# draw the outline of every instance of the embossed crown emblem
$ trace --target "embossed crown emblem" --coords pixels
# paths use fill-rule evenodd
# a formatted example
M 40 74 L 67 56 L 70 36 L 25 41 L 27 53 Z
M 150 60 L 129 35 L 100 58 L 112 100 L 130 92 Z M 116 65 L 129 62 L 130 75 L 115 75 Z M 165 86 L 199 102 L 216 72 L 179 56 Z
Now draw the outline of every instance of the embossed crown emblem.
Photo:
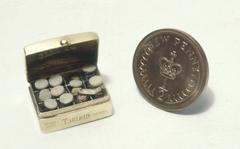
M 179 64 L 174 62 L 174 60 L 177 56 L 176 51 L 172 51 L 170 55 L 171 56 L 170 59 L 168 59 L 165 57 L 161 57 L 159 63 L 160 61 L 160 74 L 164 77 L 168 79 L 173 80 L 177 77 L 176 76 L 182 72 L 182 66 Z

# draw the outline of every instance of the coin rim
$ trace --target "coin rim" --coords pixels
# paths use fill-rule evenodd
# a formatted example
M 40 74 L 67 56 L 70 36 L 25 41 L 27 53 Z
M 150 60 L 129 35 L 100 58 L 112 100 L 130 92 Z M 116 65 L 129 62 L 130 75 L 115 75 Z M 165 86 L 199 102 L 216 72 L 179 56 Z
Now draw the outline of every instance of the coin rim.
M 185 32 L 177 29 L 167 28 L 166 29 L 162 29 L 156 30 L 146 35 L 139 43 L 135 51 L 133 59 L 132 67 L 134 79 L 141 94 L 153 105 L 157 107 L 166 111 L 172 112 L 176 112 L 184 109 L 193 103 L 200 95 L 203 91 L 206 85 L 207 85 L 209 74 L 209 67 L 208 63 L 207 58 L 201 46 L 200 45 L 192 36 Z M 149 96 L 144 89 L 141 82 L 138 78 L 139 78 L 137 72 L 137 59 L 140 53 L 141 53 L 140 48 L 145 41 L 154 36 L 157 34 L 161 34 L 162 33 L 172 33 L 189 40 L 193 46 L 194 47 L 193 51 L 198 53 L 200 64 L 203 70 L 200 75 L 202 76 L 201 79 L 199 87 L 197 88 L 195 93 L 194 93 L 184 102 L 178 105 L 176 105 L 169 107 L 163 105 L 157 100 Z

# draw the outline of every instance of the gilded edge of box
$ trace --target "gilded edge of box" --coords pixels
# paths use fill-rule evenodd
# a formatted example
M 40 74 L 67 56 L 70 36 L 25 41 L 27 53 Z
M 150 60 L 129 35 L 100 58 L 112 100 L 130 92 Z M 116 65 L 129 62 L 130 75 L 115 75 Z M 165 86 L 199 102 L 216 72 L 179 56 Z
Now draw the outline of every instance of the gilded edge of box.
M 70 127 L 89 122 L 104 118 L 112 115 L 113 112 L 112 107 L 112 102 L 113 101 L 109 100 L 108 101 L 94 105 L 79 109 L 57 115 L 52 117 L 46 118 L 41 118 L 39 119 L 40 125 L 41 130 L 46 133 L 55 131 Z

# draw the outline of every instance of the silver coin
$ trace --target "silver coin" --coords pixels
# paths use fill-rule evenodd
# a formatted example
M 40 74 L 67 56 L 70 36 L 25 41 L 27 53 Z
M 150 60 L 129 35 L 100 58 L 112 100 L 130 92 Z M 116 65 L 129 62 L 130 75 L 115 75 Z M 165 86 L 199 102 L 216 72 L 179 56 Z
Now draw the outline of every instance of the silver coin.
M 71 80 L 80 80 L 80 77 L 78 76 L 73 76 L 72 75 Z
M 46 100 L 51 98 L 51 94 L 49 90 L 50 89 L 44 89 L 40 91 L 39 94 L 39 99 L 42 101 Z
M 48 87 L 48 81 L 45 79 L 39 79 L 37 80 L 36 80 L 34 85 L 36 89 L 40 89 L 38 90 L 43 89 Z
M 44 100 L 44 106 L 48 109 L 53 110 L 51 109 L 56 109 L 58 105 L 57 106 L 57 101 L 54 99 L 46 99 L 48 100 Z
M 100 87 L 96 87 L 98 88 L 90 89 L 81 89 L 79 92 L 80 94 L 85 95 L 95 95 L 101 91 L 102 91 L 102 88 Z
M 72 102 L 73 100 L 73 95 L 70 93 L 65 93 L 61 95 L 59 101 L 63 104 L 68 104 Z
M 49 80 L 49 84 L 54 87 L 55 86 L 61 85 L 63 81 L 63 79 L 61 75 L 54 75 L 50 77 Z
M 97 75 L 93 76 L 89 79 L 89 84 L 93 87 L 97 87 L 101 85 L 102 85 L 103 81 L 101 76 Z
M 65 90 L 63 86 L 59 85 L 60 86 L 55 86 L 55 87 L 51 89 L 51 92 L 52 96 L 57 97 L 64 93 Z
M 71 80 L 69 83 L 70 86 L 74 88 L 80 87 L 82 85 L 82 81 L 80 80 Z
M 87 73 L 91 73 L 95 71 L 97 67 L 94 65 L 86 65 L 88 66 L 84 66 L 82 69 L 83 72 Z

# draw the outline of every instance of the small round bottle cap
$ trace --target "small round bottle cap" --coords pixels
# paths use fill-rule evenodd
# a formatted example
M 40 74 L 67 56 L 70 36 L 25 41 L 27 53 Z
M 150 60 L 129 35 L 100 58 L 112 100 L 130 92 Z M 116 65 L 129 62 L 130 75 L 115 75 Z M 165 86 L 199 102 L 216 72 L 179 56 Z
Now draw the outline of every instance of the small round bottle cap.
M 78 95 L 78 94 L 81 89 L 82 88 L 73 88 L 71 91 L 72 94 L 74 95 Z
M 61 75 L 54 75 L 50 77 L 49 80 L 49 84 L 54 87 L 55 86 L 61 85 L 63 81 L 63 79 Z
M 82 69 L 83 72 L 88 73 L 94 72 L 96 70 L 96 66 L 94 65 L 86 65 L 88 66 L 84 66 Z
M 64 91 L 65 91 L 63 86 L 59 85 L 60 86 L 55 86 L 55 87 L 51 89 L 51 92 L 52 96 L 57 97 L 64 93 Z
M 92 87 L 96 87 L 100 86 L 103 82 L 101 76 L 97 75 L 95 76 L 94 76 L 89 79 L 89 83 Z
M 48 109 L 56 109 L 57 107 L 57 103 L 55 99 L 46 99 L 48 100 L 44 100 L 44 106 Z
M 76 88 L 76 87 L 80 87 L 82 85 L 82 81 L 80 80 L 71 80 L 69 83 L 70 86 Z
M 43 89 L 47 87 L 48 87 L 48 81 L 45 79 L 39 79 L 35 81 L 35 88 L 41 90 L 39 89 Z
M 72 102 L 73 100 L 73 95 L 70 93 L 65 93 L 60 96 L 60 100 L 59 101 L 63 104 L 68 104 Z
M 50 89 L 44 89 L 40 91 L 39 94 L 39 99 L 42 101 L 46 100 L 51 98 L 51 94 L 49 90 Z

